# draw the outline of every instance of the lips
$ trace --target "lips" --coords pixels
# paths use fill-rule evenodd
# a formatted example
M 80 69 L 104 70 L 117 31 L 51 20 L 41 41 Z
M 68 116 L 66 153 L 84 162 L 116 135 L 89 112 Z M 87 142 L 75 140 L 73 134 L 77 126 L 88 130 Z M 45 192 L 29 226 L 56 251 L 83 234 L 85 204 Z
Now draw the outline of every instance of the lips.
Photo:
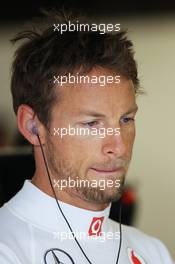
M 123 167 L 116 167 L 118 168 L 106 169 L 100 169 L 102 168 L 99 169 L 95 168 L 91 168 L 91 169 L 100 173 L 112 173 L 120 171 L 122 168 Z

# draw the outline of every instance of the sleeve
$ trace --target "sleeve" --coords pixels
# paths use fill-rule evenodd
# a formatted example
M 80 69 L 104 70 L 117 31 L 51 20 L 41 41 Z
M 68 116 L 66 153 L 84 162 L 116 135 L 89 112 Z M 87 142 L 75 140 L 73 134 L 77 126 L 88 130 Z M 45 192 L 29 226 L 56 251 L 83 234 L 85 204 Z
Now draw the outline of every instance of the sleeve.
M 17 257 L 9 247 L 8 247 L 4 244 L 0 243 L 0 263 L 3 264 L 22 264 Z
M 154 238 L 154 241 L 160 256 L 161 262 L 163 264 L 175 264 L 175 263 L 172 259 L 167 249 L 163 243 L 158 239 Z

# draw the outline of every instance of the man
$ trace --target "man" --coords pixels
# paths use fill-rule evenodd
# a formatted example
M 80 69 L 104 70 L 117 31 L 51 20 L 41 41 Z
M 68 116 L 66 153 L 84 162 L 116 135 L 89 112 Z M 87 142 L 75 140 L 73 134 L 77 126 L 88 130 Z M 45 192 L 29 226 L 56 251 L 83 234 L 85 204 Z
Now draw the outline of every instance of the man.
M 13 97 L 13 105 L 17 118 L 18 128 L 25 138 L 33 145 L 36 168 L 35 173 L 31 181 L 27 180 L 19 193 L 0 209 L 0 263 L 6 264 L 53 263 L 76 264 L 89 263 L 97 264 L 102 263 L 150 263 L 154 264 L 163 263 L 170 264 L 172 261 L 164 245 L 158 240 L 147 235 L 132 227 L 122 226 L 122 232 L 118 223 L 114 222 L 108 218 L 111 202 L 120 198 L 131 157 L 135 134 L 135 116 L 137 111 L 136 96 L 139 92 L 136 63 L 133 57 L 132 42 L 127 39 L 125 33 L 120 31 L 103 33 L 93 25 L 82 30 L 72 27 L 68 29 L 71 21 L 66 16 L 54 18 L 48 28 L 43 28 L 41 32 L 27 31 L 19 34 L 14 40 L 29 38 L 18 49 L 13 63 L 11 89 Z M 64 32 L 60 32 L 58 25 L 64 25 Z M 76 18 L 73 23 L 78 23 Z

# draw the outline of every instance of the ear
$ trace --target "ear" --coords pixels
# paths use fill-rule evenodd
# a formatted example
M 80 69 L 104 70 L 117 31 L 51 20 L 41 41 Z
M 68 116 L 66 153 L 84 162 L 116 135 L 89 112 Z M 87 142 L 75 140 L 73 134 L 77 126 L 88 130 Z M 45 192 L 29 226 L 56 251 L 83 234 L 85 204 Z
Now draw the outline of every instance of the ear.
M 22 104 L 22 105 L 19 106 L 17 113 L 17 122 L 18 128 L 22 135 L 33 145 L 34 145 L 38 146 L 39 144 L 38 138 L 36 134 L 32 133 L 32 126 L 35 124 L 36 127 L 41 140 L 41 143 L 44 144 L 45 132 L 45 128 L 38 119 L 34 112 L 32 108 L 27 105 Z

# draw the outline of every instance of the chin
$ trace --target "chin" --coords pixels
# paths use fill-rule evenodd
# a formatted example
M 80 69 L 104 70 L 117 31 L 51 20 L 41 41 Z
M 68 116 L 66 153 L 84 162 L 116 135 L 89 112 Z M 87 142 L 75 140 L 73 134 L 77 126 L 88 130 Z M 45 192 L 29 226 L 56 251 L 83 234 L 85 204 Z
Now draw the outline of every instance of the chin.
M 110 203 L 114 201 L 116 201 L 120 199 L 122 194 L 122 189 L 108 190 L 94 189 L 90 188 L 92 189 L 87 189 L 81 190 L 81 194 L 85 200 L 89 201 L 89 202 L 101 204 L 106 203 Z

